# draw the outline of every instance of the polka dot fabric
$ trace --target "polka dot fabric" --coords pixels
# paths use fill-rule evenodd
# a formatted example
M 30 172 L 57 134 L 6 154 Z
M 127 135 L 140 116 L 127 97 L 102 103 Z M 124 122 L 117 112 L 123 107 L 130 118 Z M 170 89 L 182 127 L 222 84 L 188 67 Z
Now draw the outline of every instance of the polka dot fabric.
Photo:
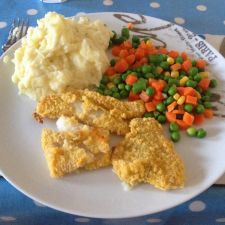
M 27 1 L 29 0 L 0 0 L 0 47 L 6 41 L 10 26 L 14 18 L 29 18 L 30 25 L 35 26 L 37 20 L 45 15 L 49 11 L 55 11 L 66 16 L 81 15 L 92 12 L 119 11 L 138 13 L 160 18 L 180 25 L 199 34 L 210 34 L 225 35 L 225 0 L 190 0 L 186 1 L 172 0 L 133 0 L 129 1 L 119 0 L 70 0 L 61 4 L 47 4 L 43 3 L 39 0 Z M 51 209 L 40 203 L 32 200 L 20 193 L 2 178 L 0 178 L 0 225 L 23 225 L 44 224 L 53 225 L 57 224 L 64 225 L 80 225 L 84 224 L 93 225 L 148 225 L 152 224 L 161 225 L 210 225 L 225 224 L 225 187 L 212 187 L 197 197 L 177 207 L 155 214 L 136 218 L 112 220 L 108 219 L 96 219 L 72 215 L 64 213 Z

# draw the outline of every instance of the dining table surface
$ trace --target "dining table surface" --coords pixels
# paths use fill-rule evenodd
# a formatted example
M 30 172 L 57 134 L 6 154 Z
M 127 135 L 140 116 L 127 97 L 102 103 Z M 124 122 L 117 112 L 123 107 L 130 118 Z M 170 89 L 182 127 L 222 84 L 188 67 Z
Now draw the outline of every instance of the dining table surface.
M 178 0 L 82 0 L 68 0 L 62 3 L 45 3 L 39 0 L 0 0 L 0 47 L 6 42 L 11 25 L 15 18 L 20 18 L 29 19 L 29 26 L 37 26 L 37 20 L 43 17 L 48 11 L 54 11 L 68 17 L 76 15 L 83 15 L 87 13 L 100 12 L 126 12 L 146 15 L 158 18 L 172 22 L 182 26 L 190 30 L 204 38 L 223 54 L 225 50 L 220 48 L 225 39 L 225 0 L 190 0 L 186 1 Z M 76 225 L 80 224 L 101 225 L 145 225 L 149 224 L 166 225 L 208 225 L 225 224 L 225 179 L 223 178 L 196 197 L 176 207 L 157 213 L 138 217 L 122 219 L 106 219 L 85 217 L 66 213 L 50 208 L 26 196 L 10 184 L 4 177 L 0 177 L 0 225 Z M 1 48 L 0 55 L 4 52 Z

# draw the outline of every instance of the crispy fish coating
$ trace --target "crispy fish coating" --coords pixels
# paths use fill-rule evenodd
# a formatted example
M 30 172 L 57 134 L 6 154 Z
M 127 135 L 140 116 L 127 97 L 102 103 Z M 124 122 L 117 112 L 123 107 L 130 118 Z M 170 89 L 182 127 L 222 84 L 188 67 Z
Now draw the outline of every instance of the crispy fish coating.
M 130 102 L 122 102 L 118 100 L 111 97 L 103 96 L 93 91 L 85 90 L 78 90 L 73 93 L 68 93 L 60 95 L 52 95 L 46 96 L 41 98 L 36 108 L 36 112 L 34 114 L 36 118 L 46 118 L 54 119 L 58 118 L 63 115 L 66 116 L 75 116 L 81 121 L 89 125 L 103 128 L 108 130 L 113 133 L 120 135 L 125 135 L 129 130 L 129 119 L 136 117 L 140 117 L 144 114 L 145 110 L 144 105 L 142 101 Z
M 151 184 L 158 188 L 163 190 L 180 188 L 184 186 L 184 166 L 182 161 L 174 149 L 173 143 L 164 137 L 162 127 L 157 121 L 151 118 L 139 118 L 131 120 L 130 125 L 131 130 L 119 144 L 115 148 L 112 155 L 112 159 L 113 169 L 120 179 L 131 186 L 135 185 L 142 182 Z
M 91 170 L 107 166 L 111 164 L 111 151 L 109 145 L 109 132 L 103 129 L 99 128 L 95 128 L 87 126 L 83 126 L 83 128 L 79 129 L 75 132 L 67 131 L 60 132 L 47 129 L 42 130 L 41 140 L 42 146 L 47 162 L 50 173 L 51 176 L 57 178 L 65 175 L 79 169 L 84 169 Z

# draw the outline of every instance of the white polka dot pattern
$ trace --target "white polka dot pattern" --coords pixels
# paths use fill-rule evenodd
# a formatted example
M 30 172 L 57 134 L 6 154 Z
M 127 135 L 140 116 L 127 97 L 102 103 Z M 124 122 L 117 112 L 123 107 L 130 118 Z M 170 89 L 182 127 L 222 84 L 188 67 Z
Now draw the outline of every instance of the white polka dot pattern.
M 204 202 L 200 201 L 196 201 L 192 202 L 189 206 L 190 211 L 195 212 L 199 212 L 204 210 L 206 206 Z
M 90 222 L 90 219 L 89 218 L 79 217 L 74 219 L 76 220 L 74 221 L 81 223 L 86 223 Z
M 150 223 L 159 223 L 163 220 L 156 218 L 152 218 L 145 220 Z
M 7 222 L 16 221 L 16 218 L 11 216 L 0 216 L 0 220 Z
M 207 9 L 208 8 L 204 5 L 197 5 L 196 9 L 200 11 L 206 11 Z
M 217 221 L 215 222 L 220 223 L 225 223 L 225 218 L 219 218 L 215 220 Z
M 174 21 L 178 24 L 184 24 L 185 23 L 185 19 L 184 19 L 181 17 L 177 17 L 173 19 L 175 20 Z
M 34 9 L 28 9 L 27 12 L 28 15 L 32 16 L 37 14 L 38 12 L 38 10 Z
M 0 21 L 0 29 L 1 29 L 7 26 L 7 23 L 3 21 Z
M 103 3 L 104 5 L 109 6 L 113 5 L 113 1 L 111 0 L 104 0 Z
M 151 2 L 150 5 L 150 7 L 155 8 L 159 8 L 160 6 L 161 5 L 157 2 Z

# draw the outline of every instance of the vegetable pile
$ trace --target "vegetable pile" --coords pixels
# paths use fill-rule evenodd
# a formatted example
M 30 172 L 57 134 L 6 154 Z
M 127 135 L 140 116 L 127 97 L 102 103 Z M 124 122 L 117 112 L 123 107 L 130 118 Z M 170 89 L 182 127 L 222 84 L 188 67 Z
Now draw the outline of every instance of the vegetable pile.
M 212 118 L 213 114 L 212 105 L 210 100 L 211 94 L 210 88 L 215 88 L 218 82 L 214 79 L 210 79 L 210 73 L 205 70 L 206 63 L 203 59 L 191 60 L 185 52 L 179 53 L 178 51 L 155 47 L 149 38 L 141 39 L 135 35 L 130 38 L 129 28 L 123 28 L 119 37 L 115 32 L 111 40 L 111 50 L 114 57 L 110 62 L 111 66 L 106 71 L 97 90 L 100 94 L 112 96 L 118 99 L 126 98 L 130 101 L 142 99 L 144 101 L 146 110 L 145 117 L 153 117 L 162 124 L 169 122 L 169 127 L 171 138 L 176 143 L 180 138 L 179 129 L 186 129 L 188 136 L 202 138 L 206 136 L 206 132 L 203 128 L 195 129 L 192 125 L 200 125 L 204 122 L 205 118 Z

